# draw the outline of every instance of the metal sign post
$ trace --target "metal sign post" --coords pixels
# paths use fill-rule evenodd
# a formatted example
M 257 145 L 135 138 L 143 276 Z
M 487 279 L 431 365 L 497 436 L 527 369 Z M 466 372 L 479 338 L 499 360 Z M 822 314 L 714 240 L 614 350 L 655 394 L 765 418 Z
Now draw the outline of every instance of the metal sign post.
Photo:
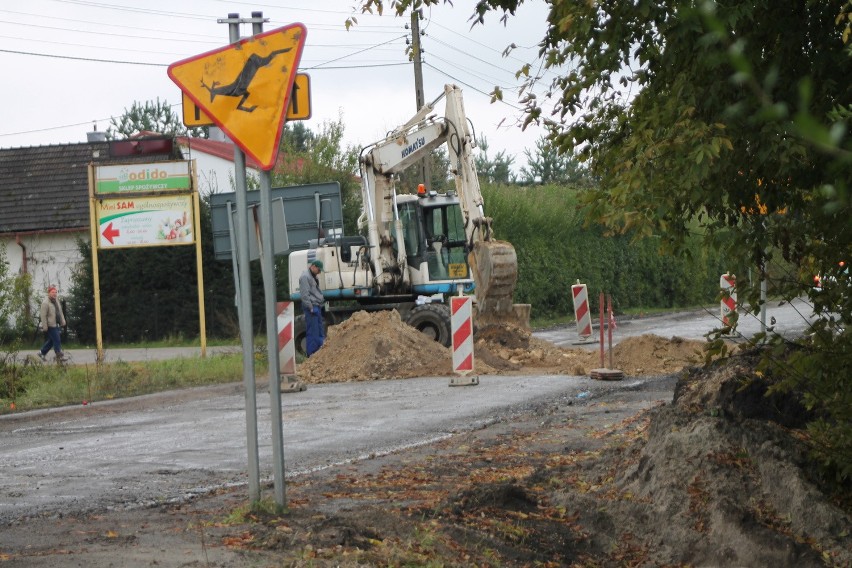
M 260 172 L 260 200 L 259 213 L 261 261 L 264 289 L 270 403 L 274 488 L 276 504 L 280 507 L 284 507 L 286 503 L 283 449 L 283 421 L 281 403 L 281 385 L 280 381 L 276 303 L 276 286 L 274 266 L 271 195 L 271 176 L 268 170 Z M 255 35 L 262 33 L 263 29 L 262 12 L 252 12 L 253 30 Z
M 238 293 L 238 313 L 243 359 L 243 373 L 246 407 L 246 431 L 247 438 L 249 499 L 253 502 L 260 502 L 259 461 L 256 392 L 254 362 L 254 350 L 252 332 L 252 316 L 249 247 L 249 232 L 247 212 L 245 154 L 236 146 L 234 152 L 235 173 L 236 229 L 236 257 L 237 272 L 235 276 Z M 241 21 L 238 14 L 230 13 L 227 19 L 218 21 L 229 25 L 229 39 L 232 45 L 240 41 L 239 25 Z
M 304 24 L 294 24 L 264 33 L 262 12 L 252 12 L 252 18 L 241 19 L 236 12 L 217 22 L 229 24 L 229 45 L 170 65 L 167 74 L 199 110 L 197 118 L 203 114 L 217 125 L 234 142 L 235 186 L 235 220 L 228 220 L 235 228 L 232 247 L 235 258 L 235 282 L 242 348 L 246 405 L 249 493 L 253 503 L 260 500 L 256 394 L 250 282 L 250 223 L 260 246 L 260 256 L 263 273 L 269 356 L 274 481 L 277 504 L 284 507 L 283 434 L 282 430 L 280 378 L 278 371 L 277 325 L 272 225 L 271 180 L 269 171 L 276 165 L 286 114 L 306 36 Z M 259 219 L 249 221 L 246 179 L 246 153 L 261 164 Z M 254 34 L 241 40 L 239 25 L 251 22 Z

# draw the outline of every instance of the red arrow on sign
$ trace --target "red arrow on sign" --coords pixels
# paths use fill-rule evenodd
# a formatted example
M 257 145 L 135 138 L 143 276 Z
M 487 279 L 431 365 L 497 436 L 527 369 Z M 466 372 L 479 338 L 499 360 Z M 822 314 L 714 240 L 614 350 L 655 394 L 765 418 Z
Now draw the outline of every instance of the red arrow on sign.
M 113 238 L 120 236 L 120 232 L 118 229 L 114 229 L 111 221 L 105 229 L 102 234 L 104 238 L 108 240 L 110 244 L 114 244 Z

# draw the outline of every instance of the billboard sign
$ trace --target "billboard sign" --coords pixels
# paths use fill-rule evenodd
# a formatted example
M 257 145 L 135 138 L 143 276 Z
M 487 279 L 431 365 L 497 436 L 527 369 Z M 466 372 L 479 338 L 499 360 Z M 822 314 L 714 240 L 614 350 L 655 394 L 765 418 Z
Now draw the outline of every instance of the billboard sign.
M 145 246 L 178 245 L 195 243 L 192 195 L 134 197 L 123 200 L 99 200 L 96 203 L 99 249 Z
M 136 163 L 102 166 L 96 167 L 95 192 L 99 194 L 111 194 L 138 191 L 145 191 L 190 190 L 192 186 L 191 181 L 191 175 L 188 161 L 171 161 L 173 162 Z

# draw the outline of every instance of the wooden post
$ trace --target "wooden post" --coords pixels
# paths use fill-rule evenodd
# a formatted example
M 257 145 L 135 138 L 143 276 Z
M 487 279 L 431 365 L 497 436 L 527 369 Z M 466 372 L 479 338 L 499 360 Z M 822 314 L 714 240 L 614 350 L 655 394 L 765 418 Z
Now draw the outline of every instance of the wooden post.
M 600 363 L 602 369 L 605 365 L 604 344 L 604 321 L 605 301 L 604 294 L 601 290 L 599 297 L 599 324 L 600 346 Z
M 611 295 L 607 293 L 607 299 L 608 319 L 607 323 L 608 337 L 609 361 L 609 369 L 614 369 L 613 361 L 612 340 L 612 323 L 613 319 L 612 306 L 612 302 Z

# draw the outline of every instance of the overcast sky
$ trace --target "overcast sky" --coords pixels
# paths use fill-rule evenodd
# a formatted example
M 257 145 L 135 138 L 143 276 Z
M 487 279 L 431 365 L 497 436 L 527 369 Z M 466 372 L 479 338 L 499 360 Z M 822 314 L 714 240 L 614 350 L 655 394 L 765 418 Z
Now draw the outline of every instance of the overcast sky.
M 216 23 L 233 11 L 246 18 L 257 9 L 269 20 L 264 31 L 299 22 L 309 30 L 299 69 L 311 76 L 312 118 L 305 124 L 316 131 L 324 120 L 343 119 L 347 144 L 359 147 L 380 139 L 386 132 L 406 121 L 415 111 L 414 73 L 404 48 L 410 38 L 409 17 L 381 16 L 352 12 L 359 0 L 267 0 L 254 3 L 218 0 L 5 0 L 0 3 L 0 67 L 3 71 L 3 87 L 0 91 L 0 147 L 26 146 L 85 141 L 86 131 L 108 129 L 110 117 L 119 117 L 135 101 L 166 100 L 180 110 L 181 92 L 165 73 L 169 64 L 227 45 L 228 25 Z M 455 83 L 463 88 L 467 113 L 479 136 L 487 138 L 490 158 L 502 149 L 515 158 L 516 167 L 525 164 L 524 149 L 532 150 L 542 131 L 532 128 L 522 133 L 517 124 L 522 117 L 515 73 L 525 62 L 535 62 L 546 27 L 547 5 L 541 1 L 526 2 L 504 27 L 497 12 L 488 16 L 485 26 L 469 26 L 473 2 L 456 0 L 455 5 L 428 8 L 421 23 L 424 58 L 424 89 L 427 102 L 442 92 L 444 83 Z M 489 94 L 497 84 L 504 89 L 505 102 L 491 104 Z M 512 42 L 519 47 L 508 57 L 502 57 L 503 50 Z M 354 15 L 359 23 L 346 32 L 345 20 Z M 251 35 L 251 25 L 242 25 L 242 36 Z M 549 82 L 549 77 L 540 85 L 541 92 Z

